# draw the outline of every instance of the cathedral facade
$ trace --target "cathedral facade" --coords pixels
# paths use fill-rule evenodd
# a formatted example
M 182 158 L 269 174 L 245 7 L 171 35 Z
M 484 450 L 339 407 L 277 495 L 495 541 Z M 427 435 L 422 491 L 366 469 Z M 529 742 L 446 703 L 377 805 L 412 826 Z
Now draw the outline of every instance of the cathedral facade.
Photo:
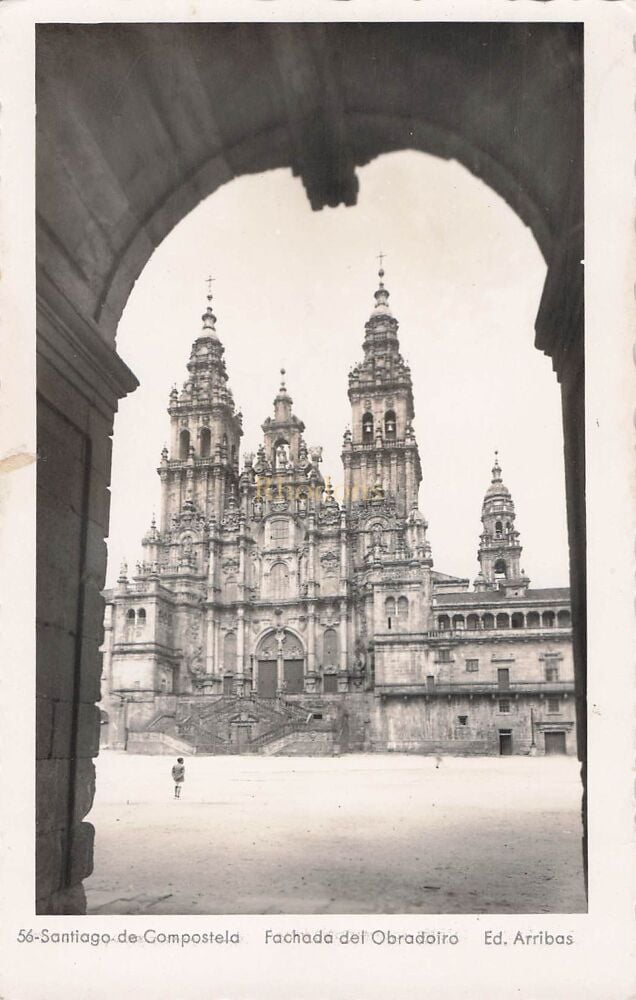
M 161 513 L 142 540 L 143 558 L 132 578 L 123 565 L 115 589 L 106 592 L 102 709 L 108 745 L 137 752 L 316 754 L 362 751 L 483 754 L 575 753 L 574 688 L 568 589 L 532 589 L 520 566 L 521 548 L 512 499 L 496 458 L 483 503 L 478 575 L 474 582 L 434 571 L 427 523 L 418 509 L 421 464 L 413 426 L 414 404 L 410 369 L 401 354 L 382 269 L 373 309 L 365 328 L 362 359 L 349 373 L 350 426 L 343 438 L 344 494 L 340 502 L 321 470 L 321 449 L 308 447 L 282 372 L 280 385 L 257 452 L 241 456 L 242 414 L 236 411 L 210 296 L 201 332 L 193 344 L 182 390 L 173 389 L 169 398 L 170 443 L 160 455 Z

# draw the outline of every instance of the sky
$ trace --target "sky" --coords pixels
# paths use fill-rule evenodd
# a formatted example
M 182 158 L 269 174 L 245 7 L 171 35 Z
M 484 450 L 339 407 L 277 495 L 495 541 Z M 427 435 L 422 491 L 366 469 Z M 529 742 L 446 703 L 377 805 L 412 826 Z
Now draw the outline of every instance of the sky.
M 244 413 L 242 450 L 255 451 L 262 438 L 261 423 L 272 413 L 282 365 L 296 414 L 305 422 L 307 444 L 323 446 L 322 473 L 342 485 L 341 442 L 350 417 L 346 375 L 361 357 L 365 322 L 372 311 L 381 251 L 393 314 L 398 319 L 401 350 L 412 371 L 415 406 L 414 425 L 423 471 L 419 508 L 427 519 L 436 570 L 475 579 L 481 508 L 496 450 L 514 500 L 523 550 L 521 564 L 534 586 L 568 585 L 563 448 L 559 388 L 549 359 L 534 349 L 534 324 L 545 276 L 545 264 L 530 230 L 496 193 L 460 165 L 414 151 L 386 154 L 358 171 L 360 188 L 357 206 L 312 212 L 300 182 L 288 169 L 239 178 L 219 189 L 178 224 L 155 251 L 133 288 L 119 325 L 116 349 L 140 380 L 138 391 L 121 401 L 114 434 L 108 585 L 113 585 L 124 557 L 132 570 L 141 553 L 141 539 L 160 504 L 157 469 L 170 424 L 166 410 L 171 385 L 183 383 L 192 342 L 200 333 L 209 274 L 213 276 L 214 310 L 236 404 Z

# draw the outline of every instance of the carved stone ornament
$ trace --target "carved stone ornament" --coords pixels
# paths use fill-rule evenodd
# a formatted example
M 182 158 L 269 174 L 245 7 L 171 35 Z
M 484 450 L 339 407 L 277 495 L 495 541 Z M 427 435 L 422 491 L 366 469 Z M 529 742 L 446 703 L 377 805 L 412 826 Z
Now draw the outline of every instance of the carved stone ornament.
M 227 575 L 233 574 L 237 572 L 239 568 L 239 561 L 237 558 L 231 557 L 223 560 L 221 564 L 224 572 Z
M 334 551 L 327 551 L 320 556 L 320 560 L 325 577 L 331 577 L 337 575 L 339 567 L 339 557 Z
M 278 498 L 271 501 L 271 511 L 274 513 L 280 513 L 288 510 L 289 504 L 288 500 L 284 498 Z

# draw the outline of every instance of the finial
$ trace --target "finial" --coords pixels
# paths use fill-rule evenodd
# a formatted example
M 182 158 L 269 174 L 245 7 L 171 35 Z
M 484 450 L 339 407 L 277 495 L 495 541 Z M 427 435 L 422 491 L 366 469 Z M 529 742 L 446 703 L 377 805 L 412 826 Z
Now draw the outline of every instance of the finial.
M 281 391 L 285 391 L 286 387 L 285 383 L 285 379 L 286 371 L 284 367 L 281 367 L 280 371 L 281 379 L 281 385 L 280 387 Z
M 494 465 L 492 471 L 492 479 L 493 483 L 501 481 L 501 468 L 499 464 L 498 457 L 498 451 L 496 448 L 494 453 L 495 457 Z
M 380 286 L 383 287 L 382 279 L 383 279 L 385 273 L 383 267 L 383 261 L 386 255 L 383 251 L 378 254 L 378 258 L 380 262 L 380 267 L 378 273 L 380 279 Z
M 202 317 L 203 321 L 203 329 L 211 332 L 216 338 L 216 332 L 215 327 L 216 317 L 213 312 L 211 303 L 213 298 L 211 289 L 212 283 L 215 279 L 210 276 L 206 280 L 208 290 L 207 293 L 207 299 L 208 305 Z

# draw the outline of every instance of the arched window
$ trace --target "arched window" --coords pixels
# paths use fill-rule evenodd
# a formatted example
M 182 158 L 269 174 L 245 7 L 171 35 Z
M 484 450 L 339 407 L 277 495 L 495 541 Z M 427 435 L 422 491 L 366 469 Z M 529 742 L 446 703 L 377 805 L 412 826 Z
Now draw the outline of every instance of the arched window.
M 137 613 L 138 620 L 138 624 L 143 625 L 146 621 L 146 612 L 144 608 L 140 608 Z
M 289 538 L 289 520 L 285 518 L 277 518 L 271 522 L 271 542 L 278 547 L 281 547 L 287 545 Z
M 203 427 L 200 436 L 200 456 L 207 459 L 210 455 L 211 447 L 211 432 L 209 427 Z
M 490 630 L 495 627 L 495 622 L 494 615 L 490 613 L 485 613 L 483 617 L 483 625 L 484 629 Z
M 387 622 L 387 628 L 390 629 L 392 628 L 396 613 L 396 603 L 394 597 L 387 597 L 385 601 L 385 614 Z
M 274 598 L 284 598 L 288 595 L 289 581 L 289 573 L 287 565 L 283 562 L 278 562 L 273 565 L 270 572 L 271 593 Z
M 555 615 L 553 611 L 545 611 L 542 616 L 542 625 L 545 627 L 553 627 L 555 622 Z
M 362 418 L 362 438 L 364 443 L 373 443 L 373 437 L 374 423 L 372 414 L 370 412 L 366 412 Z
M 179 459 L 184 462 L 188 459 L 190 443 L 190 432 L 186 429 L 181 429 L 179 437 Z
M 495 563 L 494 568 L 494 572 L 496 576 L 507 576 L 507 568 L 506 563 L 504 559 L 498 559 Z
M 438 621 L 438 628 L 442 631 L 450 629 L 450 620 L 448 615 L 444 614 L 439 616 Z
M 338 662 L 338 636 L 335 629 L 331 628 L 325 630 L 323 638 L 323 665 L 328 666 L 337 666 Z
M 499 538 L 502 536 L 502 531 L 503 529 L 502 522 L 498 520 L 495 524 L 495 536 Z
M 385 438 L 389 440 L 395 440 L 396 436 L 396 416 L 394 411 L 390 410 L 385 413 L 384 422 Z
M 522 613 L 518 612 L 512 614 L 511 623 L 512 628 L 524 628 L 524 617 Z
M 509 615 L 506 613 L 499 613 L 496 618 L 496 627 L 499 629 L 505 629 L 509 628 L 510 624 Z
M 463 615 L 455 615 L 453 618 L 453 630 L 463 630 L 465 627 L 465 620 Z
M 224 639 L 223 648 L 223 669 L 234 671 L 236 667 L 236 652 L 237 646 L 236 633 L 232 632 L 227 632 Z
M 131 608 L 132 609 L 129 609 L 126 616 L 128 624 L 129 623 L 134 623 L 135 619 L 135 610 Z
M 540 615 L 536 612 L 529 612 L 526 619 L 526 623 L 528 628 L 536 628 L 540 627 Z
M 234 464 L 236 460 L 236 446 L 233 444 L 231 447 L 231 460 L 232 464 Z
M 557 615 L 557 622 L 559 627 L 570 627 L 571 623 L 571 613 L 567 610 L 560 610 Z
M 479 627 L 479 620 L 478 615 L 474 614 L 469 614 L 467 618 L 466 624 L 467 630 L 477 630 Z
M 409 609 L 409 604 L 407 596 L 400 596 L 397 603 L 397 615 L 399 620 L 404 623 L 408 621 Z

